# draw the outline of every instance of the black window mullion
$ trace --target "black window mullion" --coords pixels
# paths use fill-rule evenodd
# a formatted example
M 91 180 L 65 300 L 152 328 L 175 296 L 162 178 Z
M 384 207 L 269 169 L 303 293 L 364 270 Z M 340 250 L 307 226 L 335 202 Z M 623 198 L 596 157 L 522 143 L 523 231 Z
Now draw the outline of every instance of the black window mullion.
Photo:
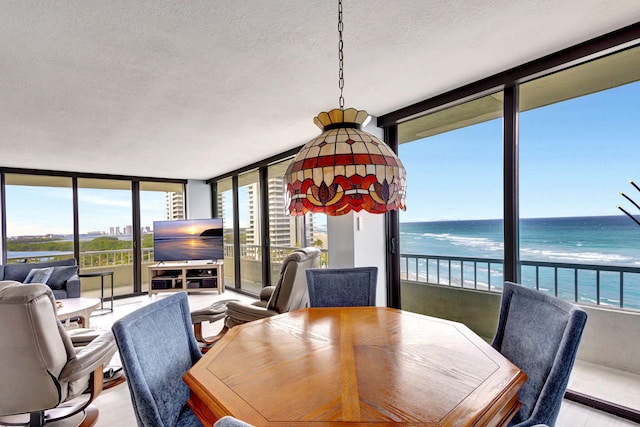
M 142 277 L 141 273 L 142 265 L 142 253 L 141 230 L 140 207 L 140 182 L 136 180 L 131 182 L 132 198 L 132 206 L 133 210 L 132 215 L 132 221 L 133 233 L 132 237 L 133 251 L 133 290 L 134 294 L 142 292 Z M 183 193 L 183 200 L 185 199 Z
M 241 261 L 240 234 L 239 205 L 239 182 L 238 175 L 234 175 L 232 178 L 232 185 L 233 207 L 234 216 L 233 220 L 234 236 L 234 271 L 235 289 L 241 289 Z
M 503 217 L 504 237 L 504 281 L 519 282 L 520 276 L 519 247 L 519 155 L 518 132 L 518 98 L 519 88 L 516 84 L 505 88 L 504 92 L 503 119 L 503 142 L 504 148 L 503 153 L 503 203 L 504 213 Z
M 80 243 L 79 238 L 80 234 L 79 227 L 79 209 L 78 186 L 78 180 L 77 176 L 72 176 L 72 183 L 73 223 L 73 245 L 74 257 L 79 265 L 80 261 Z
M 385 223 L 387 239 L 386 242 L 387 297 L 387 307 L 401 309 L 400 259 L 399 242 L 399 211 L 390 211 L 385 214 Z M 398 133 L 397 124 L 384 128 L 384 140 L 395 153 L 398 154 Z
M 268 180 L 268 167 L 264 166 L 259 169 L 260 200 L 261 220 L 260 226 L 262 239 L 261 243 L 262 251 L 262 281 L 263 287 L 270 285 L 271 278 L 270 269 L 270 244 L 269 221 L 269 203 Z

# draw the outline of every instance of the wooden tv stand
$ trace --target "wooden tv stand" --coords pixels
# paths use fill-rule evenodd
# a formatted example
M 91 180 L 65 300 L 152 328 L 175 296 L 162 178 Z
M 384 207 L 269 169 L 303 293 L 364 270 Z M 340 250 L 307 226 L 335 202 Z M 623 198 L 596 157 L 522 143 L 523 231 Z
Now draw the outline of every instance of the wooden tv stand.
M 159 263 L 148 267 L 149 287 L 149 296 L 162 292 L 174 292 L 178 290 L 189 292 L 211 291 L 216 290 L 221 295 L 224 291 L 224 270 L 222 261 L 212 262 L 199 262 L 173 262 Z

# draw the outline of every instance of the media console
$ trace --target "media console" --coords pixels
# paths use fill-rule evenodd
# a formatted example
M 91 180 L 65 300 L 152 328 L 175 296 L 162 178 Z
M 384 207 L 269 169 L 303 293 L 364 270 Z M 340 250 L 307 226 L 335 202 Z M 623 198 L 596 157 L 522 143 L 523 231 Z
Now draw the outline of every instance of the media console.
M 224 270 L 222 261 L 215 262 L 183 262 L 179 263 L 171 262 L 160 263 L 148 267 L 149 279 L 149 296 L 161 292 L 181 290 L 188 292 L 195 292 L 216 290 L 221 295 L 224 291 Z

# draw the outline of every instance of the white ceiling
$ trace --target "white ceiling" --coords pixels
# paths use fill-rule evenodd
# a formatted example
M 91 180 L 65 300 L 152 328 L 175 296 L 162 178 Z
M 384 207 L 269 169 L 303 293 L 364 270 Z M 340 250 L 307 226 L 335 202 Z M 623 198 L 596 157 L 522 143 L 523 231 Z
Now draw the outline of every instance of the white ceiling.
M 148 0 L 3 0 L 0 6 L 0 166 L 155 177 L 207 179 L 303 144 L 319 133 L 312 120 L 319 112 L 338 107 L 337 62 L 337 0 L 268 0 Z M 640 0 L 344 0 L 345 106 L 365 109 L 375 117 L 625 26 L 640 21 Z

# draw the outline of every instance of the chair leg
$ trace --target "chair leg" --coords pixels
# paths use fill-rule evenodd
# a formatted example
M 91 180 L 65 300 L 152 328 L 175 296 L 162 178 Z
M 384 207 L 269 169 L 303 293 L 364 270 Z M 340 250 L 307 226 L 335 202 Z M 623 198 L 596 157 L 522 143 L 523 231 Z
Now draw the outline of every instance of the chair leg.
M 30 415 L 29 427 L 40 427 L 44 425 L 44 411 L 37 411 L 35 412 L 31 412 Z
M 200 342 L 204 342 L 205 339 L 202 334 L 202 323 L 198 322 L 193 324 L 194 328 L 194 333 L 196 340 Z
M 223 337 L 229 329 L 225 324 L 223 326 L 219 333 L 214 336 L 208 337 L 203 337 L 202 327 L 202 323 L 194 323 L 194 334 L 197 341 L 207 345 L 212 345 Z
M 199 346 L 202 353 L 205 353 L 211 349 L 215 343 L 221 339 L 226 333 L 230 329 L 224 325 L 220 332 L 216 335 L 211 337 L 203 338 L 201 340 L 197 340 L 204 344 Z

